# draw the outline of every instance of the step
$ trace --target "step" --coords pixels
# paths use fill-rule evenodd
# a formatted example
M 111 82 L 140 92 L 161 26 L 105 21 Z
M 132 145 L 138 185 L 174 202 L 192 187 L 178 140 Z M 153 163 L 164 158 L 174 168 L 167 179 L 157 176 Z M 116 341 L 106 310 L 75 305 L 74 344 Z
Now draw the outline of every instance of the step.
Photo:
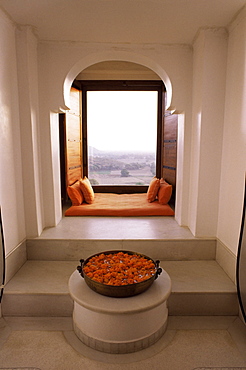
M 28 260 L 5 287 L 2 302 L 2 310 L 3 316 L 72 316 L 73 303 L 68 291 L 68 282 L 69 278 L 76 268 L 78 263 L 75 261 L 40 261 Z M 169 310 L 169 315 L 238 315 L 238 308 L 236 288 L 229 278 L 215 261 L 161 261 L 161 267 L 165 269 L 171 277 L 172 283 L 172 292 L 168 302 Z
M 5 286 L 2 302 L 2 312 L 4 316 L 71 316 L 73 307 L 73 303 L 68 292 L 68 281 L 70 276 L 77 267 L 76 262 L 67 261 L 27 261 L 9 282 Z
M 85 259 L 94 254 L 111 250 L 127 250 L 142 253 L 154 259 L 174 261 L 189 260 L 214 260 L 216 253 L 216 239 L 193 238 L 189 239 L 52 239 L 37 238 L 33 239 L 28 239 L 26 243 L 27 253 L 27 260 L 65 261 L 78 261 L 82 258 Z
M 172 283 L 172 293 L 169 299 L 169 311 L 171 315 L 238 315 L 238 304 L 236 287 L 234 284 L 216 261 L 162 261 L 161 265 L 171 277 Z

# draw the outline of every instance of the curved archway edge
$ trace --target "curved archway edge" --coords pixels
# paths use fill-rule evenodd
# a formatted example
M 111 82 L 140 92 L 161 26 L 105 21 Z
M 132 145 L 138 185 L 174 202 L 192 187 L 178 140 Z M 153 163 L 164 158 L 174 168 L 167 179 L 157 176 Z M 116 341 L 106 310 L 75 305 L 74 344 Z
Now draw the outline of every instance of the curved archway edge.
M 86 68 L 92 65 L 100 62 L 109 61 L 123 61 L 136 63 L 144 66 L 154 71 L 161 79 L 165 85 L 166 89 L 166 109 L 171 109 L 172 91 L 172 85 L 170 79 L 164 69 L 157 63 L 153 60 L 144 56 L 143 55 L 120 51 L 115 51 L 113 52 L 93 53 L 79 60 L 71 69 L 68 73 L 66 77 L 64 82 L 63 89 L 64 103 L 66 108 L 69 109 L 70 104 L 70 100 L 69 95 L 71 86 L 74 80 L 78 74 Z
M 64 109 L 70 110 L 70 90 L 71 86 L 77 75 L 85 69 L 97 63 L 108 61 L 121 61 L 130 62 L 142 65 L 150 69 L 158 75 L 161 79 L 165 85 L 166 89 L 166 105 L 165 109 L 172 112 L 180 113 L 171 104 L 173 97 L 173 90 L 171 81 L 168 75 L 164 69 L 154 60 L 140 54 L 135 54 L 130 52 L 120 51 L 114 51 L 110 52 L 104 51 L 106 52 L 94 53 L 88 55 L 83 58 L 79 59 L 71 68 L 67 74 L 64 80 L 63 87 L 63 95 Z M 175 218 L 180 225 L 184 224 L 181 219 L 182 207 L 182 202 L 181 197 L 176 198 L 176 204 L 175 208 L 177 209 Z M 183 169 L 183 160 L 181 165 L 177 164 L 180 169 L 179 173 L 180 179 L 177 180 L 177 192 L 179 192 L 178 187 L 182 186 L 182 173 L 181 166 Z M 179 151 L 182 152 L 183 142 L 180 141 L 179 146 L 181 146 Z M 179 158 L 176 159 L 179 161 Z

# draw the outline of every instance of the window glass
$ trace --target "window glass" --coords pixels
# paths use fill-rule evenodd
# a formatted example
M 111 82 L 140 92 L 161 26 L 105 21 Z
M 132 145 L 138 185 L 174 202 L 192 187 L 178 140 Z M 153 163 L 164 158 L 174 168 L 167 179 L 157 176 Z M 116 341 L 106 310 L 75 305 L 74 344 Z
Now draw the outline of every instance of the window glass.
M 151 179 L 155 175 L 156 169 L 156 151 L 157 129 L 157 115 L 158 95 L 157 91 L 87 91 L 87 125 L 88 159 L 89 163 L 88 168 L 88 176 L 92 185 L 148 185 Z

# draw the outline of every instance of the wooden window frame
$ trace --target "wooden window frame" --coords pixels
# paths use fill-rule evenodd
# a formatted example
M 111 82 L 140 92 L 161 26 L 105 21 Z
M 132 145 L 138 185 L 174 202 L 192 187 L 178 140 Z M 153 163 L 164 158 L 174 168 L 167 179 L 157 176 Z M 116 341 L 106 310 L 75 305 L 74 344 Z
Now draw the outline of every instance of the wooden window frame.
M 87 92 L 90 91 L 157 91 L 158 95 L 157 134 L 156 163 L 156 175 L 159 179 L 162 174 L 163 143 L 163 122 L 165 110 L 165 87 L 162 81 L 158 80 L 154 81 L 131 80 L 127 81 L 117 80 L 76 80 L 74 86 L 82 91 L 82 141 L 83 175 L 88 177 L 88 155 L 87 132 Z M 93 185 L 94 192 L 115 193 L 142 193 L 147 191 L 148 186 L 134 185 Z

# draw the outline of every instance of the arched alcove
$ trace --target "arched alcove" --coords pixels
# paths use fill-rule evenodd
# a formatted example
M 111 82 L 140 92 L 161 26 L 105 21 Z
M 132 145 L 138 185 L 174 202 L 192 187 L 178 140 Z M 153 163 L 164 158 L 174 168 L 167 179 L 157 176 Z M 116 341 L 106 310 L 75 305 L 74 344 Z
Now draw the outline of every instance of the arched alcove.
M 171 83 L 164 70 L 161 71 L 163 79 L 156 71 L 161 68 L 155 67 L 155 70 L 149 68 L 146 64 L 150 65 L 150 62 L 145 62 L 145 65 L 126 60 L 112 60 L 104 60 L 90 65 L 79 71 L 82 65 L 86 66 L 89 62 L 82 61 L 76 64 L 73 69 L 68 75 L 64 84 L 64 98 L 65 104 L 68 108 L 70 107 L 69 94 L 72 83 L 77 80 L 93 80 L 97 81 L 104 80 L 120 80 L 127 81 L 131 80 L 146 81 L 160 81 L 164 82 L 166 92 L 165 95 L 165 100 L 161 105 L 165 104 L 166 108 L 170 107 L 170 104 L 166 102 L 171 100 Z M 176 186 L 176 164 L 175 166 L 174 184 L 173 182 L 172 185 Z M 72 81 L 72 74 L 74 78 Z M 160 173 L 163 172 L 161 168 Z M 173 200 L 176 199 L 174 195 Z
M 66 59 L 64 65 L 59 68 L 54 74 L 49 74 L 49 83 L 52 87 L 52 101 L 49 99 L 49 106 L 58 107 L 58 111 L 53 109 L 53 112 L 58 112 L 60 107 L 63 111 L 70 110 L 70 90 L 73 83 L 77 76 L 88 68 L 93 68 L 97 63 L 116 62 L 124 63 L 128 62 L 136 64 L 150 70 L 153 73 L 164 83 L 166 90 L 166 102 L 165 106 L 167 111 L 177 111 L 175 104 L 178 104 L 177 108 L 180 112 L 184 112 L 184 109 L 188 108 L 189 94 L 187 99 L 187 92 L 190 88 L 186 78 L 180 78 L 185 75 L 183 70 L 177 71 L 170 62 L 170 58 L 158 59 L 155 54 L 153 59 L 149 50 L 129 51 L 130 48 L 126 47 L 116 48 L 111 47 L 95 52 L 88 51 L 84 56 L 72 54 L 70 60 Z M 181 124 L 178 118 L 179 131 L 178 138 L 178 146 L 177 150 L 178 154 L 177 161 L 177 165 L 178 169 L 176 183 L 176 194 L 181 194 L 176 198 L 175 209 L 175 217 L 179 224 L 185 224 L 182 219 L 186 218 L 187 214 L 187 207 L 183 207 L 183 200 L 187 199 L 187 187 L 182 188 L 184 177 L 188 173 L 186 168 L 190 163 L 185 156 L 190 154 L 186 153 L 185 138 L 184 132 L 187 125 Z M 51 131 L 51 152 L 53 153 L 52 162 L 52 167 L 54 182 L 53 187 L 48 184 L 44 184 L 46 192 L 50 191 L 54 197 L 54 204 L 47 208 L 47 219 L 53 214 L 55 220 L 59 220 L 62 214 L 59 192 L 60 184 L 58 170 L 60 161 L 57 154 L 59 154 L 59 145 L 57 131 Z M 57 68 L 57 64 L 53 63 L 53 69 Z M 51 225 L 53 221 L 48 221 L 46 225 Z M 57 127 L 55 124 L 51 127 Z M 47 139 L 49 134 L 47 131 Z M 166 66 L 168 73 L 165 69 Z M 171 104 L 172 100 L 174 104 Z

